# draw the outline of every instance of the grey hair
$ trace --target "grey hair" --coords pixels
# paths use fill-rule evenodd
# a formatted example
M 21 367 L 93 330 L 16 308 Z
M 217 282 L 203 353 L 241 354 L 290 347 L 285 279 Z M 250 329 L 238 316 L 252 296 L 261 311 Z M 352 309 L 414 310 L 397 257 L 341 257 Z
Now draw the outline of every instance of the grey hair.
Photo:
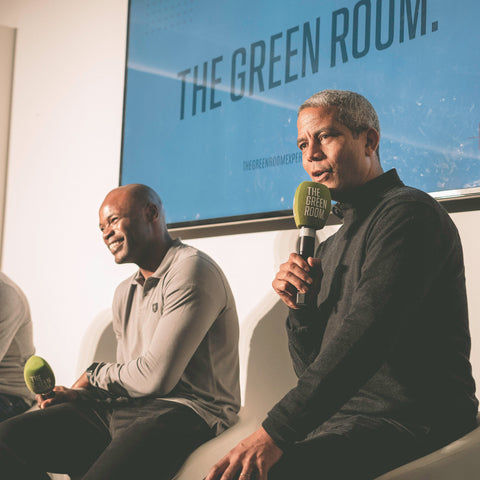
M 374 128 L 380 136 L 380 129 L 379 120 L 376 111 L 368 100 L 360 94 L 351 91 L 337 90 L 323 90 L 313 95 L 309 98 L 298 108 L 298 114 L 305 108 L 332 107 L 337 107 L 337 120 L 350 129 L 353 135 L 356 136 L 370 128 Z

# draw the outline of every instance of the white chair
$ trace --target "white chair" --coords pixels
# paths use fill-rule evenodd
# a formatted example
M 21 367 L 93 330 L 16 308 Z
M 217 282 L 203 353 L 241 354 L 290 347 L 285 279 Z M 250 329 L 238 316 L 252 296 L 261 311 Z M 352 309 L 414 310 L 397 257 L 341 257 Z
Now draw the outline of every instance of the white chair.
M 376 478 L 376 480 L 476 480 L 480 479 L 480 414 L 477 418 L 478 427 L 474 430 L 466 435 L 446 446 L 430 454 L 395 469 Z
M 89 365 L 96 361 L 112 362 L 116 362 L 116 340 L 112 324 L 112 313 L 111 309 L 106 309 L 99 313 L 88 327 L 86 332 L 83 337 L 80 348 L 80 353 L 77 362 L 77 379 L 84 372 Z

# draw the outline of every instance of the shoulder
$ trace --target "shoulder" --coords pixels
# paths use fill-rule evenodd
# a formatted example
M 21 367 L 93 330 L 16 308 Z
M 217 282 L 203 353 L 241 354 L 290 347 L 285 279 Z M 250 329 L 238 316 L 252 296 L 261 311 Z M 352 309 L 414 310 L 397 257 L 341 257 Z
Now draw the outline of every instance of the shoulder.
M 452 223 L 447 212 L 439 202 L 430 195 L 413 187 L 401 186 L 388 191 L 381 199 L 374 211 L 374 217 L 385 215 L 389 215 L 393 219 L 404 216 L 408 216 L 414 218 L 427 218 L 431 220 L 435 219 L 443 223 Z
M 11 280 L 8 276 L 0 272 L 0 304 L 2 308 L 1 314 L 4 319 L 8 317 L 15 318 L 21 317 L 30 321 L 30 310 L 28 301 L 25 295 L 18 285 Z
M 433 206 L 439 204 L 432 196 L 425 192 L 416 188 L 408 186 L 402 185 L 403 186 L 398 186 L 387 191 L 384 196 L 384 200 L 392 201 L 414 203 L 419 203 L 431 205 Z
M 176 247 L 177 249 L 172 266 L 176 268 L 183 267 L 189 267 L 201 269 L 205 269 L 220 272 L 221 270 L 217 263 L 206 253 L 192 246 L 182 243 L 181 243 Z
M 423 191 L 413 187 L 402 185 L 403 186 L 398 186 L 387 191 L 382 198 L 382 203 L 393 204 L 404 204 L 425 205 L 431 208 L 437 209 L 439 208 L 443 209 L 436 199 L 427 193 Z
M 216 262 L 206 253 L 190 245 L 180 243 L 175 247 L 176 251 L 165 279 L 168 282 L 174 279 L 180 281 L 195 283 L 200 286 L 206 282 L 217 282 L 223 284 L 227 283 L 226 278 L 222 270 Z
M 396 235 L 412 236 L 424 242 L 434 242 L 439 245 L 443 245 L 447 248 L 453 247 L 457 248 L 461 243 L 457 229 L 449 214 L 438 201 L 423 191 L 410 187 L 403 186 L 399 188 L 393 189 L 386 194 L 371 213 L 367 231 L 373 236 L 398 234 Z
M 22 303 L 27 303 L 27 300 L 23 292 L 18 285 L 13 282 L 8 276 L 0 272 L 0 298 L 2 299 L 2 303 L 8 301 Z

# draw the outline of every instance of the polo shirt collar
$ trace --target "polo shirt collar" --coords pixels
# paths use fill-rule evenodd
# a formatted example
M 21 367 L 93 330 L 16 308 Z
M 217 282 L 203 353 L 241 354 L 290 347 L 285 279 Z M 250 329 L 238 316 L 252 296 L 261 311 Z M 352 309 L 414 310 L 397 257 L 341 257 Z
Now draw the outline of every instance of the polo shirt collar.
M 139 269 L 132 279 L 132 284 L 142 286 L 142 281 L 144 290 L 148 290 L 156 286 L 162 277 L 169 269 L 171 265 L 175 258 L 176 254 L 177 248 L 183 244 L 179 238 L 174 239 L 170 247 L 167 251 L 161 263 L 157 269 L 146 281 Z

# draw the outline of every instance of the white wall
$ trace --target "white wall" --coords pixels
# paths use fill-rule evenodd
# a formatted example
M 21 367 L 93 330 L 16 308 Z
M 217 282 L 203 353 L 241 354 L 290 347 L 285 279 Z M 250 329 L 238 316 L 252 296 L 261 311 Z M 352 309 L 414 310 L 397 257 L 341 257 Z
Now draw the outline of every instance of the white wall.
M 10 108 L 12 92 L 13 70 L 15 35 L 15 29 L 6 27 L 0 25 L 0 265 L 1 263 L 1 253 L 3 234 L 3 226 L 4 206 L 6 182 L 8 148 L 10 115 Z
M 30 301 L 34 323 L 37 352 L 47 358 L 55 370 L 59 383 L 69 384 L 74 380 L 79 346 L 86 328 L 98 312 L 108 307 L 116 284 L 132 271 L 133 266 L 117 266 L 103 244 L 98 230 L 97 209 L 107 191 L 117 186 L 120 156 L 127 8 L 127 0 L 0 0 L 0 25 L 18 28 L 15 66 L 4 246 L 2 269 L 22 286 Z M 267 292 L 284 252 L 294 248 L 296 231 L 238 235 L 189 241 L 213 256 L 224 269 L 235 293 L 241 321 L 251 314 Z M 465 245 L 472 330 L 476 344 L 480 344 L 480 250 L 477 245 L 480 234 L 480 212 L 454 214 Z M 474 363 L 480 367 L 480 347 L 474 350 Z
M 8 179 L 2 269 L 21 285 L 30 300 L 37 351 L 51 362 L 60 382 L 69 383 L 73 380 L 77 352 L 84 330 L 97 312 L 109 305 L 115 284 L 132 270 L 131 266 L 116 267 L 102 243 L 98 228 L 98 207 L 107 191 L 117 185 L 121 142 L 122 107 L 126 33 L 127 0 L 0 0 L 0 25 L 17 28 Z
M 467 212 L 452 214 L 452 217 L 459 230 L 462 240 L 464 251 L 467 285 L 467 290 L 470 321 L 470 327 L 472 338 L 472 350 L 471 359 L 478 390 L 477 394 L 480 399 L 480 244 L 479 240 L 480 234 L 480 211 L 474 212 Z

